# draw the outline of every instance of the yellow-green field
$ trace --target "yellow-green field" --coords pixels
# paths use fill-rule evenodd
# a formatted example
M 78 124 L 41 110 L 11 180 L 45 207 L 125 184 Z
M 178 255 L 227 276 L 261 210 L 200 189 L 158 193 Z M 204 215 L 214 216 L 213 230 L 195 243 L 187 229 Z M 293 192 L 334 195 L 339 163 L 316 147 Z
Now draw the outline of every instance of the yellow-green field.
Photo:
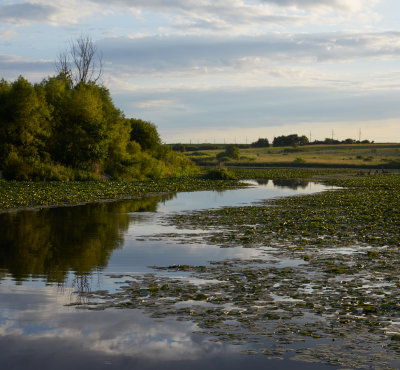
M 240 159 L 226 161 L 225 165 L 238 165 L 271 166 L 275 165 L 279 166 L 283 165 L 306 166 L 310 167 L 315 166 L 319 167 L 324 166 L 345 167 L 394 168 L 400 168 L 400 144 L 341 144 L 337 145 L 313 145 L 297 147 L 241 148 L 240 151 Z M 186 152 L 187 156 L 200 165 L 210 165 L 218 163 L 216 155 L 224 150 L 205 150 L 190 152 Z

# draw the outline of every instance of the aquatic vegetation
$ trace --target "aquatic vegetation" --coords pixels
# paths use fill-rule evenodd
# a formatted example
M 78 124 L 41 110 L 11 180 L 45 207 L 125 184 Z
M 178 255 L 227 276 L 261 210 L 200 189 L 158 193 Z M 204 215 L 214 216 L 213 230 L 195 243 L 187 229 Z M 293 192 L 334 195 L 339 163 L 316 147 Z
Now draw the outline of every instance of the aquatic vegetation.
M 153 267 L 157 273 L 140 276 L 122 275 L 118 293 L 91 292 L 84 306 L 89 309 L 126 308 L 140 308 L 155 318 L 174 317 L 195 322 L 199 329 L 196 333 L 209 336 L 210 340 L 248 346 L 242 353 L 248 355 L 262 354 L 270 358 L 281 358 L 287 356 L 296 361 L 318 362 L 350 368 L 392 368 L 392 361 L 400 360 L 399 299 L 400 278 L 398 274 L 400 259 L 400 175 L 385 174 L 366 177 L 345 176 L 341 178 L 327 180 L 330 184 L 341 187 L 317 194 L 277 199 L 254 205 L 192 212 L 167 216 L 164 221 L 184 229 L 205 229 L 209 232 L 197 236 L 207 243 L 226 248 L 233 247 L 258 248 L 262 253 L 260 258 L 248 260 L 241 259 L 212 262 L 205 266 L 178 265 Z M 165 271 L 189 273 L 189 279 L 175 279 L 169 275 L 162 275 Z M 185 240 L 186 235 L 177 234 L 175 238 Z M 193 283 L 190 278 L 195 278 L 198 283 Z
M 225 168 L 214 168 L 216 169 L 211 169 L 206 172 L 204 176 L 204 178 L 214 180 L 234 180 L 236 179 L 235 174 Z
M 78 181 L 64 182 L 56 181 L 50 182 L 10 181 L 0 180 L 0 212 L 6 210 L 28 208 L 40 208 L 40 207 L 73 205 L 111 200 L 139 198 L 156 194 L 163 193 L 203 190 L 220 190 L 247 186 L 245 184 L 234 181 L 213 181 L 192 176 L 190 177 L 184 177 L 164 179 L 160 179 L 156 181 L 90 181 L 82 182 Z
M 357 174 L 357 171 L 352 170 L 348 169 L 335 169 L 323 168 L 319 169 L 313 168 L 262 168 L 264 169 L 256 168 L 248 168 L 230 167 L 230 170 L 240 179 L 306 179 L 321 179 L 321 177 L 327 177 L 340 175 L 341 176 L 349 176 Z

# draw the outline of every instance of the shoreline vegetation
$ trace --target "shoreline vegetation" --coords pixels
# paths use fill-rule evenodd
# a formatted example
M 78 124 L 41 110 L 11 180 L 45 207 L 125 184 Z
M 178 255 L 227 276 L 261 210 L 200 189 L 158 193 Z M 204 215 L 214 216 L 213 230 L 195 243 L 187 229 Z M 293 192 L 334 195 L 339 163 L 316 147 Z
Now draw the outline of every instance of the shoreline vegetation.
M 214 190 L 223 190 L 248 186 L 239 180 L 249 179 L 268 180 L 289 180 L 294 179 L 321 182 L 341 186 L 346 186 L 348 180 L 365 183 L 376 177 L 396 176 L 395 171 L 383 174 L 381 173 L 368 175 L 355 170 L 347 169 L 324 169 L 316 168 L 312 169 L 286 168 L 282 169 L 278 168 L 258 169 L 243 168 L 215 169 L 203 170 L 203 175 L 189 176 L 142 181 L 121 181 L 107 180 L 75 181 L 16 181 L 0 180 L 0 212 L 17 211 L 28 209 L 37 209 L 50 207 L 73 206 L 99 202 L 127 200 L 169 193 Z
M 44 182 L 22 181 L 12 181 L 0 180 L 0 213 L 8 211 L 17 211 L 27 209 L 35 209 L 64 206 L 72 206 L 109 201 L 117 201 L 141 198 L 163 194 L 189 191 L 212 190 L 223 190 L 247 186 L 234 180 L 222 180 L 216 181 L 198 177 L 180 177 L 176 178 L 142 181 L 113 181 L 109 180 L 97 181 L 56 181 Z
M 136 118 L 127 118 L 122 111 L 115 107 L 108 89 L 93 82 L 82 81 L 74 84 L 68 74 L 61 74 L 45 79 L 40 83 L 32 84 L 21 76 L 12 83 L 0 79 L 0 171 L 6 180 L 61 181 L 90 180 L 146 180 L 197 174 L 198 170 L 191 160 L 162 143 L 156 127 L 153 123 Z

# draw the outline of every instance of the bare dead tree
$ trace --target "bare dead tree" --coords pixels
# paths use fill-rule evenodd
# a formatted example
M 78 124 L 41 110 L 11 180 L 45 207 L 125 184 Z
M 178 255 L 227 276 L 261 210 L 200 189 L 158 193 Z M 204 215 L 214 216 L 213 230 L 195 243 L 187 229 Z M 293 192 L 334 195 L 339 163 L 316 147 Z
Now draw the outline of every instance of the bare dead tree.
M 102 54 L 97 49 L 92 39 L 88 36 L 81 36 L 75 41 L 71 42 L 70 47 L 67 51 L 60 53 L 56 65 L 56 72 L 64 74 L 72 80 L 76 85 L 83 82 L 92 82 L 96 83 L 101 79 L 103 68 L 103 63 Z
M 68 78 L 72 80 L 72 75 L 71 64 L 69 60 L 69 57 L 67 52 L 60 52 L 58 56 L 58 59 L 55 65 L 56 71 L 58 74 L 62 74 L 66 76 Z

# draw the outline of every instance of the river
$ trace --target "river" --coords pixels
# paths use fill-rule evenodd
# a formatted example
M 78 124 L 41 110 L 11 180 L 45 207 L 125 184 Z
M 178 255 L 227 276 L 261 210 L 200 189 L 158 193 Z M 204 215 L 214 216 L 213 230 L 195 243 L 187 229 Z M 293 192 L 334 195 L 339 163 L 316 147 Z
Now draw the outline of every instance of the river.
M 1 369 L 173 369 L 240 369 L 244 368 L 261 369 L 269 368 L 274 369 L 294 368 L 299 369 L 333 369 L 327 365 L 270 358 L 263 356 L 245 356 L 239 353 L 241 349 L 252 348 L 245 345 L 240 346 L 222 342 L 211 341 L 209 336 L 195 334 L 198 329 L 194 322 L 173 317 L 153 318 L 145 310 L 137 309 L 90 310 L 80 306 L 88 292 L 99 291 L 117 293 L 124 275 L 143 277 L 147 274 L 171 276 L 177 279 L 188 279 L 186 271 L 154 270 L 151 266 L 190 265 L 207 265 L 211 261 L 258 258 L 261 251 L 255 248 L 221 248 L 203 243 L 197 236 L 208 231 L 202 230 L 179 230 L 164 223 L 163 219 L 171 213 L 183 213 L 194 210 L 247 205 L 267 199 L 324 191 L 328 187 L 314 183 L 267 182 L 262 183 L 253 182 L 249 188 L 219 192 L 211 191 L 181 193 L 138 200 L 5 213 L 0 215 L 0 343 Z M 175 237 L 176 233 L 194 234 L 185 243 Z

